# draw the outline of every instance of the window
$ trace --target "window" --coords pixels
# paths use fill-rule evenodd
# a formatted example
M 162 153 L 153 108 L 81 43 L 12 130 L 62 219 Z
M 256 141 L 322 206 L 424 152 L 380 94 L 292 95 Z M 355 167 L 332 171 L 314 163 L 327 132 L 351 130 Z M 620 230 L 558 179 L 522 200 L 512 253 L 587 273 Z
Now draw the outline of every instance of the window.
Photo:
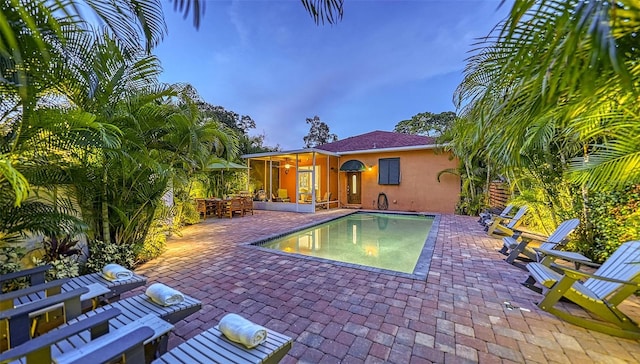
M 400 158 L 386 158 L 382 159 L 379 159 L 379 179 L 378 183 L 382 185 L 396 185 L 400 184 Z

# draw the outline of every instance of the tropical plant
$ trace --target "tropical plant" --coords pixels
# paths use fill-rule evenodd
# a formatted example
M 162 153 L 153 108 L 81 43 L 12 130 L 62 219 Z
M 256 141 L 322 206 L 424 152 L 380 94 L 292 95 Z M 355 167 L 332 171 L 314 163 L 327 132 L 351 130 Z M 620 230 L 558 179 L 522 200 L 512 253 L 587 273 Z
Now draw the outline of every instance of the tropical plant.
M 462 143 L 474 146 L 460 156 L 472 156 L 484 149 L 483 154 L 513 186 L 526 196 L 533 196 L 554 223 L 569 211 L 586 222 L 590 220 L 589 202 L 590 190 L 614 190 L 640 180 L 640 129 L 639 124 L 640 106 L 637 102 L 640 78 L 638 36 L 640 29 L 640 3 L 631 0 L 614 2 L 603 1 L 515 0 L 508 19 L 479 42 L 468 62 L 463 80 L 456 92 L 455 99 L 465 118 L 474 122 Z

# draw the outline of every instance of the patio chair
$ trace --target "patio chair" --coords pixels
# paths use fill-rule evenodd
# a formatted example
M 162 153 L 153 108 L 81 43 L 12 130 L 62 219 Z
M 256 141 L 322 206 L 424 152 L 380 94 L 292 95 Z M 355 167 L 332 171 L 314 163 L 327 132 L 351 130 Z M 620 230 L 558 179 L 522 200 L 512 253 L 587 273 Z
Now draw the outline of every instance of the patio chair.
M 279 363 L 291 348 L 293 340 L 289 337 L 268 329 L 266 341 L 251 349 L 227 339 L 216 326 L 199 334 L 162 355 L 151 363 L 153 364 L 170 363 L 181 364 L 188 363 L 192 364 L 200 363 L 204 364 L 215 363 Z M 154 331 L 134 325 L 130 330 L 119 329 L 107 334 L 91 343 L 82 346 L 80 350 L 75 349 L 55 358 L 57 363 L 90 363 L 107 361 L 122 358 L 124 362 L 142 362 L 144 353 L 142 344 Z M 149 359 L 148 353 L 145 360 Z
M 321 208 L 328 209 L 329 205 L 329 201 L 331 200 L 331 192 L 328 192 L 327 190 L 322 198 L 317 198 L 316 201 L 316 208 Z
M 618 309 L 618 305 L 640 288 L 640 241 L 630 241 L 623 244 L 593 273 L 585 272 L 554 264 L 550 267 L 538 262 L 534 262 L 527 265 L 532 278 L 544 288 L 544 299 L 538 303 L 538 307 L 570 323 L 589 329 L 616 336 L 635 339 L 640 339 L 640 327 L 629 317 Z M 563 298 L 570 300 L 589 312 L 605 321 L 575 315 L 554 306 Z M 563 273 L 559 273 L 553 269 L 559 270 Z M 586 279 L 583 283 L 580 279 Z
M 154 355 L 153 344 L 167 336 L 174 326 L 154 315 L 147 315 L 115 330 L 110 323 L 122 316 L 120 310 L 113 308 L 52 331 L 22 344 L 0 354 L 0 363 L 19 361 L 26 364 L 47 363 L 102 363 L 118 356 L 109 354 L 121 350 L 126 353 L 128 363 L 142 363 L 149 362 Z M 96 348 L 105 348 L 109 350 L 98 357 L 87 354 L 94 352 Z M 135 346 L 127 344 L 135 342 Z
M 223 202 L 221 212 L 221 217 L 226 216 L 232 219 L 234 213 L 238 213 L 240 216 L 244 216 L 244 209 L 243 204 L 244 198 L 235 197 L 230 199 Z
M 201 302 L 185 294 L 182 302 L 168 306 L 163 306 L 155 302 L 144 293 L 96 308 L 95 310 L 84 313 L 81 312 L 79 300 L 80 295 L 86 293 L 89 289 L 85 287 L 66 292 L 10 310 L 0 312 L 0 320 L 6 320 L 9 328 L 9 349 L 14 347 L 30 340 L 30 331 L 31 319 L 35 314 L 39 314 L 53 304 L 63 304 L 62 309 L 64 313 L 63 323 L 55 330 L 113 308 L 117 308 L 122 314 L 110 322 L 110 328 L 117 329 L 150 314 L 160 318 L 172 324 L 177 322 L 200 310 Z M 161 352 L 166 351 L 166 340 L 156 343 Z M 49 326 L 49 330 L 54 328 Z
M 89 292 L 89 288 L 85 287 L 62 293 L 43 299 L 34 301 L 17 307 L 6 309 L 0 312 L 0 352 L 21 344 L 31 339 L 35 332 L 35 324 L 40 316 L 45 316 L 47 322 L 53 326 L 74 318 L 78 316 L 82 313 L 81 302 L 81 296 Z M 12 292 L 2 296 L 12 300 L 12 298 L 5 296 L 15 294 Z
M 251 215 L 253 215 L 253 201 L 252 197 L 244 197 L 242 202 L 243 204 L 243 215 L 248 214 L 246 213 L 251 212 Z
M 491 222 L 486 229 L 488 235 L 494 237 L 499 237 L 503 235 L 512 236 L 514 233 L 514 229 L 520 225 L 521 221 L 520 221 L 526 212 L 529 206 L 523 205 L 511 219 L 498 217 Z
M 100 300 L 107 301 L 114 301 L 120 298 L 121 294 L 134 288 L 142 286 L 146 284 L 146 277 L 134 274 L 130 279 L 114 280 L 105 279 L 101 273 L 92 273 L 77 277 L 71 278 L 61 286 L 61 291 L 69 291 L 76 288 L 85 287 L 95 284 L 99 284 L 107 288 L 110 291 L 100 296 Z M 28 285 L 32 286 L 45 283 L 45 272 L 51 269 L 51 265 L 46 265 L 7 274 L 0 276 L 0 288 L 4 287 L 5 284 L 15 279 L 25 279 Z M 15 304 L 22 304 L 47 297 L 43 292 L 20 297 Z
M 508 219 L 512 218 L 514 216 L 510 213 L 514 207 L 514 204 L 509 204 L 499 213 L 495 214 L 488 211 L 482 212 L 479 214 L 479 218 L 478 223 L 485 227 L 490 224 L 490 222 L 497 218 Z
M 207 210 L 206 203 L 205 199 L 201 198 L 197 198 L 195 199 L 197 212 L 199 213 L 201 218 L 206 219 L 207 215 Z
M 503 247 L 499 251 L 507 256 L 506 261 L 512 265 L 517 257 L 522 255 L 531 260 L 536 261 L 540 261 L 541 257 L 540 252 L 528 246 L 535 241 L 540 242 L 538 247 L 547 250 L 563 248 L 567 241 L 567 237 L 579 224 L 580 222 L 578 218 L 567 220 L 560 224 L 554 232 L 548 237 L 538 235 L 519 231 L 513 236 L 503 238 Z
M 277 202 L 290 202 L 290 198 L 288 197 L 288 193 L 287 189 L 278 189 L 277 192 L 277 196 L 274 196 L 274 200 Z

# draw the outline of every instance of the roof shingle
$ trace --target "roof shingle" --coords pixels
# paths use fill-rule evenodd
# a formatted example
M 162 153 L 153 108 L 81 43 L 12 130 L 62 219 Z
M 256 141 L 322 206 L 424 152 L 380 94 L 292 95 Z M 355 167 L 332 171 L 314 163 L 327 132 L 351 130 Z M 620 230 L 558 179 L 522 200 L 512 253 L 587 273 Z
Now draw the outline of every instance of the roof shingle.
M 435 144 L 435 138 L 431 137 L 383 131 L 375 131 L 355 136 L 318 146 L 316 148 L 336 153 L 375 149 L 379 149 L 396 148 Z

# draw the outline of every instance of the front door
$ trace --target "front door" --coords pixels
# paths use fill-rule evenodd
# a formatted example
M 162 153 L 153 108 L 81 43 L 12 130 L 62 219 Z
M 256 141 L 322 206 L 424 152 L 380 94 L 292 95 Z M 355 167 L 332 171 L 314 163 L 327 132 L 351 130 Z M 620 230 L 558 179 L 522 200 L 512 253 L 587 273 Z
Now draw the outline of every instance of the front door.
M 347 185 L 346 189 L 347 195 L 347 204 L 361 204 L 361 172 L 347 172 Z

